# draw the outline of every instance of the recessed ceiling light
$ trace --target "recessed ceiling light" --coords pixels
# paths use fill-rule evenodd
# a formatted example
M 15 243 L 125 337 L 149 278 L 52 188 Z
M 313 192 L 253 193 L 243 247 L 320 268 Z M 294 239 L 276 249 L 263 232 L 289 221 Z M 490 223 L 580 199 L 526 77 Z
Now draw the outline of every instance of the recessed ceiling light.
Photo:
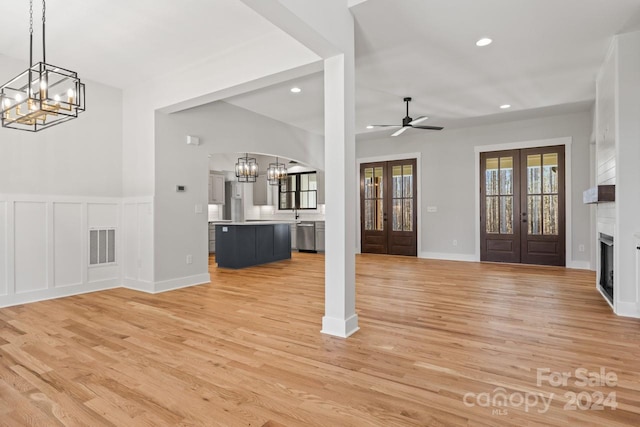
M 371 125 L 366 126 L 367 129 L 371 129 L 375 128 Z
M 499 107 L 502 109 L 507 109 L 511 108 L 511 105 L 509 104 L 504 104 Z
M 476 43 L 476 44 L 478 47 L 482 47 L 490 45 L 492 43 L 492 39 L 488 38 L 480 38 Z
M 293 93 L 300 93 L 301 91 L 302 90 L 298 87 L 294 87 L 289 90 Z

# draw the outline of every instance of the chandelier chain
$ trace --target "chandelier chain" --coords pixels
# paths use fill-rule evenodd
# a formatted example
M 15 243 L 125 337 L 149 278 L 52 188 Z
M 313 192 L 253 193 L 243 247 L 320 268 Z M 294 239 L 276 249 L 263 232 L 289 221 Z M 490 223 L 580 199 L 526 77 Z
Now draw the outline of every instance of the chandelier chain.
M 46 18 L 45 20 L 46 12 L 46 0 L 42 0 L 42 46 L 43 62 L 46 63 L 46 37 L 45 24 Z
M 30 17 L 29 26 L 30 34 L 33 34 L 33 0 L 30 0 L 30 8 L 29 13 L 30 11 Z

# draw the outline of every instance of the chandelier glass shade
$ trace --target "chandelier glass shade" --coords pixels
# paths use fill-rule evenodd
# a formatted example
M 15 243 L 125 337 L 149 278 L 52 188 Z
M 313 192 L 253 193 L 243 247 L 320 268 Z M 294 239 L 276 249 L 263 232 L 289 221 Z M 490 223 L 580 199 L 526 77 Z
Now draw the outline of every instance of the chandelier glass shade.
M 249 158 L 248 153 L 243 157 L 238 158 L 238 161 L 235 166 L 235 174 L 237 178 L 238 182 L 246 182 L 255 183 L 258 176 L 258 165 L 255 158 Z
M 283 180 L 287 177 L 287 173 L 286 164 L 278 162 L 278 158 L 276 157 L 276 163 L 270 163 L 267 172 L 267 180 L 270 185 L 277 185 Z
M 81 81 L 76 72 L 46 63 L 45 34 L 45 0 L 43 0 L 42 30 L 43 34 L 43 58 L 41 62 L 33 63 L 33 24 L 30 25 L 30 66 L 20 74 L 0 87 L 0 120 L 3 127 L 36 132 L 56 125 L 78 117 L 79 113 L 85 111 L 85 86 Z M 32 16 L 32 0 L 30 4 L 30 12 Z

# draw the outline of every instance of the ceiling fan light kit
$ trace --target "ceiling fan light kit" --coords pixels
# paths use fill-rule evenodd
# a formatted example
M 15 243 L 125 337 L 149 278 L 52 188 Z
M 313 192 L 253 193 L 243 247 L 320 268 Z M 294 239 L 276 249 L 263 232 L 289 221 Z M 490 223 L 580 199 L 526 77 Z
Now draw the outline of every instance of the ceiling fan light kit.
M 428 116 L 421 116 L 415 119 L 411 118 L 409 115 L 409 102 L 413 99 L 410 97 L 405 97 L 404 101 L 406 104 L 406 116 L 402 120 L 402 125 L 368 125 L 367 127 L 368 129 L 377 128 L 401 128 L 391 135 L 393 138 L 402 134 L 407 130 L 411 128 L 417 129 L 430 130 L 434 130 L 438 131 L 443 129 L 443 127 L 435 126 L 420 126 L 416 125 L 428 119 Z
M 45 27 L 46 0 L 43 0 L 42 21 L 42 34 L 43 58 L 41 62 L 33 63 L 33 0 L 30 0 L 30 35 L 29 68 L 0 87 L 0 119 L 3 127 L 8 128 L 36 132 L 56 125 L 77 118 L 79 113 L 85 111 L 85 86 L 81 81 L 76 72 L 46 63 Z

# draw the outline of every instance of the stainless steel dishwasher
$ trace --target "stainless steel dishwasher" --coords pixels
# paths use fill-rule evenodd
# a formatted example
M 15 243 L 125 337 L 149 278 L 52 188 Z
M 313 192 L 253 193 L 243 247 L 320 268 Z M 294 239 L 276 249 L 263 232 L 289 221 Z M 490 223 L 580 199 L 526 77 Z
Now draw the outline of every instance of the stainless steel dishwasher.
M 315 243 L 315 221 L 302 221 L 297 224 L 297 229 L 296 233 L 297 237 L 297 247 L 298 251 L 305 252 L 316 252 Z

